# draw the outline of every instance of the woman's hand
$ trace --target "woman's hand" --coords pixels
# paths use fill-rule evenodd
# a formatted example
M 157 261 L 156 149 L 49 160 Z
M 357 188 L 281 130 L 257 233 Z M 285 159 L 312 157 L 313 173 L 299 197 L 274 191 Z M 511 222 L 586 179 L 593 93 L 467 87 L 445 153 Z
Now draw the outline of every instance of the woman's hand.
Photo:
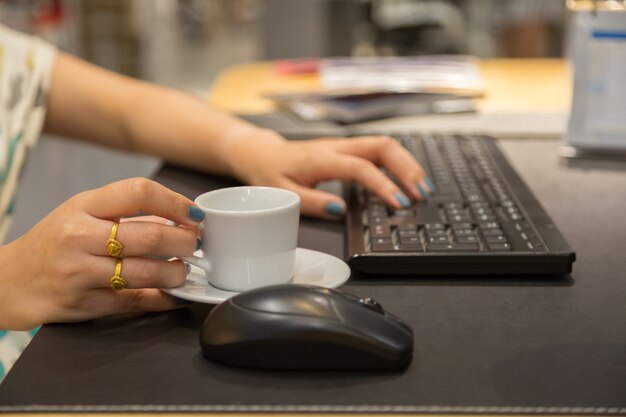
M 57 58 L 51 84 L 45 128 L 48 132 L 157 156 L 168 162 L 216 174 L 233 175 L 243 182 L 255 185 L 267 185 L 290 189 L 298 193 L 302 200 L 302 212 L 307 215 L 329 218 L 341 217 L 345 211 L 345 202 L 339 197 L 313 189 L 317 183 L 328 180 L 356 181 L 377 194 L 390 206 L 398 208 L 410 205 L 410 199 L 418 200 L 427 197 L 431 189 L 422 169 L 410 154 L 395 141 L 387 137 L 370 137 L 289 142 L 274 132 L 257 127 L 212 107 L 204 101 L 178 91 L 120 76 L 60 52 Z M 387 178 L 379 168 L 384 168 L 398 180 L 399 186 Z M 85 117 L 73 117 L 78 113 Z
M 305 141 L 287 141 L 271 131 L 255 130 L 256 135 L 248 133 L 247 137 L 232 139 L 227 156 L 231 163 L 231 170 L 240 180 L 253 185 L 267 185 L 289 189 L 298 193 L 302 201 L 302 214 L 326 218 L 336 218 L 344 215 L 346 204 L 341 198 L 333 194 L 314 189 L 317 183 L 329 180 L 355 181 L 379 196 L 390 206 L 396 208 L 409 207 L 411 199 L 416 200 L 426 199 L 431 191 L 432 184 L 425 176 L 424 171 L 408 151 L 391 138 L 383 136 L 373 136 L 347 139 L 329 138 Z M 396 178 L 400 186 L 396 185 L 380 169 L 385 169 Z
M 180 260 L 170 261 L 144 257 L 150 255 L 163 258 L 189 256 L 196 250 L 198 226 L 205 214 L 188 199 L 150 180 L 137 178 L 122 181 L 77 195 L 58 207 L 22 237 L 0 249 L 3 272 L 0 276 L 0 303 L 2 310 L 0 317 L 0 329 L 30 329 L 43 323 L 78 321 L 122 313 L 166 310 L 178 307 L 174 299 L 158 289 L 181 286 L 186 276 L 186 266 Z M 116 239 L 124 244 L 121 276 L 128 282 L 128 287 L 118 292 L 110 288 L 109 279 L 114 275 L 116 259 L 108 254 L 105 244 L 109 238 L 112 225 L 123 217 L 135 216 L 140 213 L 149 213 L 169 219 L 180 225 L 175 227 L 152 222 L 130 220 L 119 224 Z

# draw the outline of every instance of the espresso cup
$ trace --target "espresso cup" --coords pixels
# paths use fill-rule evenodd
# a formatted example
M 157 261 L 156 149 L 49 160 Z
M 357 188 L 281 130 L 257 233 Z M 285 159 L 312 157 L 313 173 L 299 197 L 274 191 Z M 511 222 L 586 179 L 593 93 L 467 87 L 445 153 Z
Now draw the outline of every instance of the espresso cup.
M 295 193 L 284 189 L 256 186 L 242 186 L 215 190 L 198 196 L 195 200 L 196 205 L 206 214 L 201 226 L 202 234 L 201 256 L 184 257 L 183 260 L 204 270 L 209 284 L 219 289 L 238 292 L 269 285 L 288 283 L 292 278 L 294 271 L 300 209 L 300 197 Z

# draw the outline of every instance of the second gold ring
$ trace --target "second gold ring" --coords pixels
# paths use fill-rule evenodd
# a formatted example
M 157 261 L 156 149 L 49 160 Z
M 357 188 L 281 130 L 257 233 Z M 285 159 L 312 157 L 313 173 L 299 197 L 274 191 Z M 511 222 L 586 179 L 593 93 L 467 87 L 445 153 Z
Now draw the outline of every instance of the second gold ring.
M 113 276 L 109 279 L 109 284 L 111 288 L 117 291 L 121 290 L 127 287 L 129 283 L 125 279 L 121 277 L 122 267 L 122 259 L 118 258 L 117 257 L 115 267 L 115 272 Z

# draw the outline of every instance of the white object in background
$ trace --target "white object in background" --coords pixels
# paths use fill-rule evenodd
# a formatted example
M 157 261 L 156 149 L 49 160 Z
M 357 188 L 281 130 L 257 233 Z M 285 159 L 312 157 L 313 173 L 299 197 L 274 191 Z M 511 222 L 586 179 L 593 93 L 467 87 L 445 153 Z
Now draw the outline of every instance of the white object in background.
M 431 55 L 412 57 L 366 57 L 344 58 L 330 58 L 322 60 L 320 68 L 320 78 L 322 87 L 327 90 L 366 92 L 410 93 L 452 93 L 468 96 L 475 96 L 484 93 L 484 81 L 475 58 L 470 56 Z
M 593 7 L 580 7 L 579 2 L 568 2 L 573 10 L 571 33 L 571 55 L 574 71 L 574 92 L 566 139 L 568 145 L 585 150 L 626 150 L 626 6 L 618 2 L 595 2 Z

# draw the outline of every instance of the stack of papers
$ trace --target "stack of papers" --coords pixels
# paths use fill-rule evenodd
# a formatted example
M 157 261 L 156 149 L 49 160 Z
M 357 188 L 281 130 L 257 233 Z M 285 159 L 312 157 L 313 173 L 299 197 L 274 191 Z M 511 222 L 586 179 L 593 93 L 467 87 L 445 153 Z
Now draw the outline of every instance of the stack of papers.
M 482 95 L 484 90 L 484 83 L 475 59 L 467 56 L 420 56 L 410 57 L 334 58 L 321 60 L 318 70 L 322 86 L 319 92 L 271 94 L 267 96 L 275 101 L 280 107 L 287 109 L 308 121 L 316 121 L 325 120 L 348 124 L 399 116 L 421 114 L 470 112 L 475 111 L 474 99 Z
M 471 96 L 481 95 L 484 90 L 484 83 L 476 59 L 469 56 L 447 55 L 438 55 L 434 56 L 398 57 L 348 58 L 335 58 L 323 60 L 319 70 L 322 85 L 325 90 L 334 91 L 349 90 L 367 92 L 409 93 L 452 93 Z

